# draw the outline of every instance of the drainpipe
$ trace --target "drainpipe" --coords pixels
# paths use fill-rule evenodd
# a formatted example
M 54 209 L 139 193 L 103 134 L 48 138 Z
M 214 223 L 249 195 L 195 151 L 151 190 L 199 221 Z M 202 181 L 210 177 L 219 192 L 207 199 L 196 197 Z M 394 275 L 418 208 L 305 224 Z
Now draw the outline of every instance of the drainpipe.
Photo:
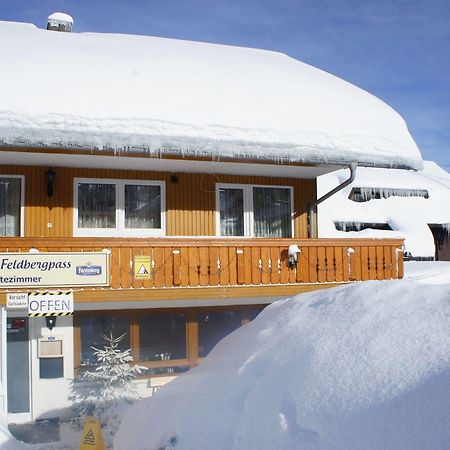
M 315 229 L 314 214 L 314 210 L 318 205 L 332 196 L 353 182 L 355 178 L 356 174 L 357 164 L 353 163 L 348 166 L 350 170 L 350 177 L 345 181 L 337 186 L 332 190 L 327 193 L 318 199 L 309 206 L 308 215 L 308 222 L 309 238 L 313 238 L 316 234 Z

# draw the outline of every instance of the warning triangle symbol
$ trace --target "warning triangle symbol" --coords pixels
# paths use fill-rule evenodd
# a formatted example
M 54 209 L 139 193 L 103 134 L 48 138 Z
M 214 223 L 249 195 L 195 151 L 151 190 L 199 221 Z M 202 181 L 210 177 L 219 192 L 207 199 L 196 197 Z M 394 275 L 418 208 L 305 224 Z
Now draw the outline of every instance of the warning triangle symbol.
M 147 274 L 149 273 L 146 268 L 144 264 L 142 264 L 137 273 L 138 274 L 142 275 L 143 274 Z
M 86 435 L 84 437 L 84 442 L 82 442 L 88 444 L 92 445 L 95 445 L 95 437 L 92 429 L 90 429 Z

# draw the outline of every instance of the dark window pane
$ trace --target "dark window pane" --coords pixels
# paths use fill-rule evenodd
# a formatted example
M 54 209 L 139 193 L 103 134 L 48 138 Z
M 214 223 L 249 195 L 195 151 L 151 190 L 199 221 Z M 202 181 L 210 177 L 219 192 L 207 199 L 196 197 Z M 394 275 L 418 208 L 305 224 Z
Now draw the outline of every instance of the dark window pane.
M 64 374 L 63 365 L 63 358 L 62 357 L 58 358 L 39 358 L 40 366 L 40 379 L 46 379 L 63 378 Z
M 82 316 L 80 322 L 81 348 L 81 366 L 92 365 L 97 365 L 93 347 L 102 349 L 106 345 L 102 335 L 110 336 L 111 332 L 114 338 L 125 334 L 118 347 L 122 352 L 130 348 L 130 340 L 129 336 L 130 326 L 129 318 L 124 316 Z
M 125 227 L 128 228 L 153 229 L 161 229 L 161 186 L 141 185 L 125 185 Z
M 291 194 L 290 189 L 284 188 L 276 188 L 254 187 L 253 192 L 254 220 L 254 233 L 256 237 L 276 237 L 285 238 L 292 237 L 291 212 Z
M 20 221 L 21 199 L 21 178 L 16 178 L 2 177 L 0 180 L 0 237 L 12 237 L 20 235 Z
M 113 184 L 87 183 L 78 183 L 78 228 L 116 228 L 116 186 Z
M 182 359 L 187 358 L 186 349 L 186 313 L 178 313 L 174 314 L 153 314 L 139 317 L 140 356 L 140 361 L 148 361 Z
M 199 352 L 199 356 L 202 357 L 206 356 L 219 341 L 236 329 L 242 325 L 242 315 L 241 311 L 218 311 L 220 312 L 204 313 L 198 313 Z
M 244 215 L 243 194 L 243 190 L 241 189 L 220 188 L 219 194 L 220 216 L 220 232 L 221 236 L 244 236 Z

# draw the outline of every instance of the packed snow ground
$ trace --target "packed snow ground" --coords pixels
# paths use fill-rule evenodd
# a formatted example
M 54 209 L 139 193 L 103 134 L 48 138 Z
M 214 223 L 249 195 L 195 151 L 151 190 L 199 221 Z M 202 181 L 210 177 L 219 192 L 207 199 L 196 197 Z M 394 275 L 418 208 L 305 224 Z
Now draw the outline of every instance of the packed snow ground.
M 407 263 L 407 270 L 412 270 L 406 280 L 363 282 L 302 295 L 270 305 L 252 322 L 222 340 L 200 366 L 175 380 L 162 389 L 153 397 L 135 404 L 126 415 L 115 439 L 115 450 L 195 449 L 238 450 L 330 449 L 337 450 L 400 450 L 445 449 L 450 441 L 450 263 L 429 263 Z
M 0 41 L 2 45 L 2 70 L 0 74 L 0 143 L 6 144 L 143 151 L 154 154 L 164 151 L 180 151 L 188 155 L 211 155 L 217 157 L 262 158 L 303 162 L 342 164 L 351 161 L 359 161 L 370 165 L 422 167 L 420 153 L 401 116 L 376 97 L 332 75 L 277 52 L 153 37 L 97 33 L 60 33 L 39 29 L 32 24 L 0 22 Z
M 425 161 L 423 170 L 418 172 L 392 169 L 358 168 L 356 178 L 354 182 L 318 206 L 318 218 L 319 238 L 353 238 L 364 237 L 387 238 L 404 238 L 406 251 L 417 257 L 435 257 L 435 251 L 434 239 L 428 224 L 448 224 L 450 233 L 450 174 L 431 161 Z M 395 189 L 427 190 L 430 198 L 412 197 L 394 197 L 374 199 L 364 202 L 355 202 L 348 198 L 353 187 L 383 188 L 387 191 Z M 348 170 L 342 170 L 318 177 L 318 198 L 348 178 Z M 381 230 L 369 229 L 347 232 L 336 230 L 335 222 L 354 223 L 352 222 L 385 223 L 389 224 L 392 230 Z

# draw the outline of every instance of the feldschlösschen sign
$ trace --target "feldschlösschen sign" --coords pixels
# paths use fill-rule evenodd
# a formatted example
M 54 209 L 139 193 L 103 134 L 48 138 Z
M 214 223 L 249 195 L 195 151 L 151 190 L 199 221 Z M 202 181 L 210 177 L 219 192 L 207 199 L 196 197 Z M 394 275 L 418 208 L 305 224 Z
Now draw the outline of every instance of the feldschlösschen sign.
M 57 253 L 0 253 L 0 288 L 39 287 L 88 286 L 109 286 L 109 252 L 71 252 Z

